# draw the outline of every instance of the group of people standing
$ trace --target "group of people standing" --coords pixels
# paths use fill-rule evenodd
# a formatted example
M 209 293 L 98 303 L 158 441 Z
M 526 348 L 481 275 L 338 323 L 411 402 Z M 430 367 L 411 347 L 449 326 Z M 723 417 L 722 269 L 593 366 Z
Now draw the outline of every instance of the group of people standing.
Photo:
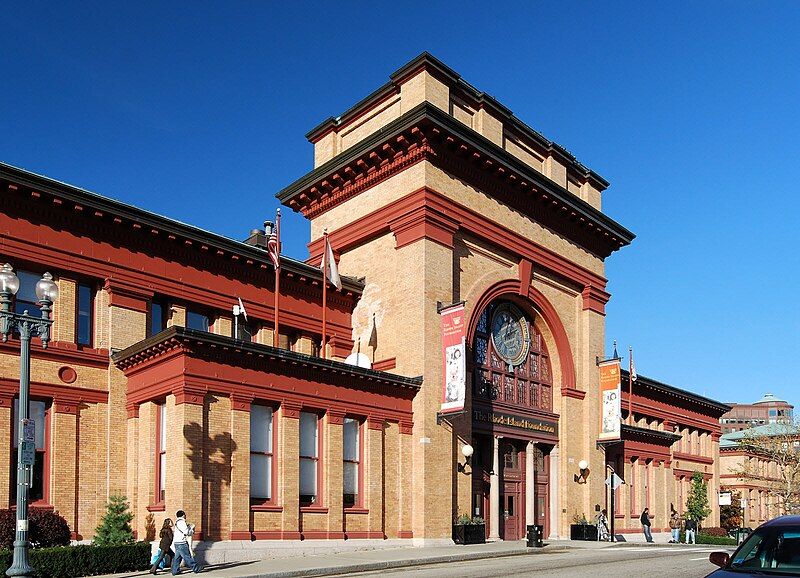
M 682 524 L 685 532 L 685 544 L 696 544 L 697 521 L 690 517 L 682 521 L 677 511 L 671 506 L 670 522 L 671 536 L 669 543 L 680 543 L 680 533 Z M 606 541 L 610 539 L 607 510 L 603 509 L 597 516 L 598 541 Z M 649 508 L 645 508 L 640 517 L 640 521 L 645 538 L 648 543 L 654 542 L 651 531 L 651 517 L 649 512 Z
M 183 561 L 195 574 L 203 571 L 203 566 L 194 560 L 191 549 L 191 537 L 194 533 L 195 525 L 187 523 L 184 510 L 177 510 L 175 524 L 169 518 L 165 519 L 160 532 L 159 552 L 151 567 L 150 572 L 156 575 L 163 560 L 168 566 L 171 560 L 171 574 L 176 575 L 180 573 L 180 566 Z

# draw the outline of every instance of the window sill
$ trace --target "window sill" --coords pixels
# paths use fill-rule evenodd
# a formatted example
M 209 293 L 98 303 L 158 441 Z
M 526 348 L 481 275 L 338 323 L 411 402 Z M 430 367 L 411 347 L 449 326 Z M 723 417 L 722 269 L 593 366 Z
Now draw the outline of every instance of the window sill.
M 161 512 L 165 511 L 165 504 L 162 502 L 156 504 L 148 505 L 146 508 L 148 512 Z
M 268 504 L 261 503 L 257 504 L 251 504 L 250 510 L 256 512 L 283 512 L 283 506 L 275 504 Z
M 344 513 L 347 514 L 368 514 L 370 510 L 362 507 L 351 507 L 349 508 L 344 508 Z
M 318 506 L 300 506 L 300 513 L 314 513 L 327 514 L 329 510 L 328 507 Z
M 32 502 L 28 504 L 29 508 L 48 511 L 54 511 L 55 509 L 53 505 L 47 503 L 42 501 Z M 16 511 L 16 504 L 11 504 L 10 507 L 11 510 Z

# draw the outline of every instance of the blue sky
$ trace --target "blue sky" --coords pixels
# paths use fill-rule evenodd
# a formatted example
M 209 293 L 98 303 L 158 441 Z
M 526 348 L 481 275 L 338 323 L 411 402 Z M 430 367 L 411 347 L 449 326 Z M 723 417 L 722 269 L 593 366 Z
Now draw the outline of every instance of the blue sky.
M 388 74 L 424 50 L 431 51 L 475 86 L 495 96 L 531 126 L 563 145 L 612 184 L 604 196 L 604 211 L 637 234 L 635 242 L 606 261 L 612 299 L 607 308 L 608 349 L 615 338 L 622 353 L 633 344 L 638 372 L 725 401 L 752 401 L 768 390 L 796 404 L 800 369 L 799 147 L 800 123 L 800 5 L 791 2 L 565 3 L 390 3 L 200 2 L 74 3 L 31 2 L 4 9 L 0 49 L 0 160 L 238 239 L 275 213 L 274 193 L 311 169 L 313 150 L 303 135 L 325 117 L 335 116 L 388 80 Z M 308 223 L 286 209 L 284 241 L 288 255 L 305 259 Z

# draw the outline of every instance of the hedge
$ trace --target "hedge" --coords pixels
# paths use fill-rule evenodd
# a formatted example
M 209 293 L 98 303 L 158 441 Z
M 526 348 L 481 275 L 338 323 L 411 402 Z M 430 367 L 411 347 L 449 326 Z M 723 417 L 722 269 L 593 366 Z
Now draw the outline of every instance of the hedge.
M 30 566 L 34 569 L 33 575 L 38 578 L 74 578 L 82 576 L 98 575 L 144 570 L 150 568 L 151 552 L 151 544 L 147 542 L 139 542 L 130 545 L 104 546 L 83 545 L 62 547 L 30 549 L 28 553 Z M 9 550 L 0 550 L 0 572 L 4 573 L 12 564 L 13 552 Z
M 726 535 L 727 536 L 710 535 L 705 532 L 705 528 L 698 533 L 696 533 L 695 540 L 696 544 L 719 545 L 737 545 L 737 540 Z M 685 531 L 680 531 L 680 542 L 685 544 Z M 713 531 L 716 529 L 712 528 L 710 529 Z

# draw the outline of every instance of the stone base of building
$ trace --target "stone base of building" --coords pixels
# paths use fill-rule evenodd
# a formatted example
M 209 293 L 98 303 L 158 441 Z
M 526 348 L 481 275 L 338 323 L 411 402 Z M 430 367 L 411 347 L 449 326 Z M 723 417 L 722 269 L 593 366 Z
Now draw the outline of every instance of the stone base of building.
M 310 556 L 369 550 L 409 547 L 452 545 L 453 541 L 449 539 L 443 540 L 393 539 L 380 540 L 359 539 L 347 540 L 259 540 L 253 541 L 237 540 L 196 543 L 193 548 L 196 558 L 206 565 L 255 561 L 267 559 Z M 158 548 L 158 542 L 153 542 L 154 551 Z

